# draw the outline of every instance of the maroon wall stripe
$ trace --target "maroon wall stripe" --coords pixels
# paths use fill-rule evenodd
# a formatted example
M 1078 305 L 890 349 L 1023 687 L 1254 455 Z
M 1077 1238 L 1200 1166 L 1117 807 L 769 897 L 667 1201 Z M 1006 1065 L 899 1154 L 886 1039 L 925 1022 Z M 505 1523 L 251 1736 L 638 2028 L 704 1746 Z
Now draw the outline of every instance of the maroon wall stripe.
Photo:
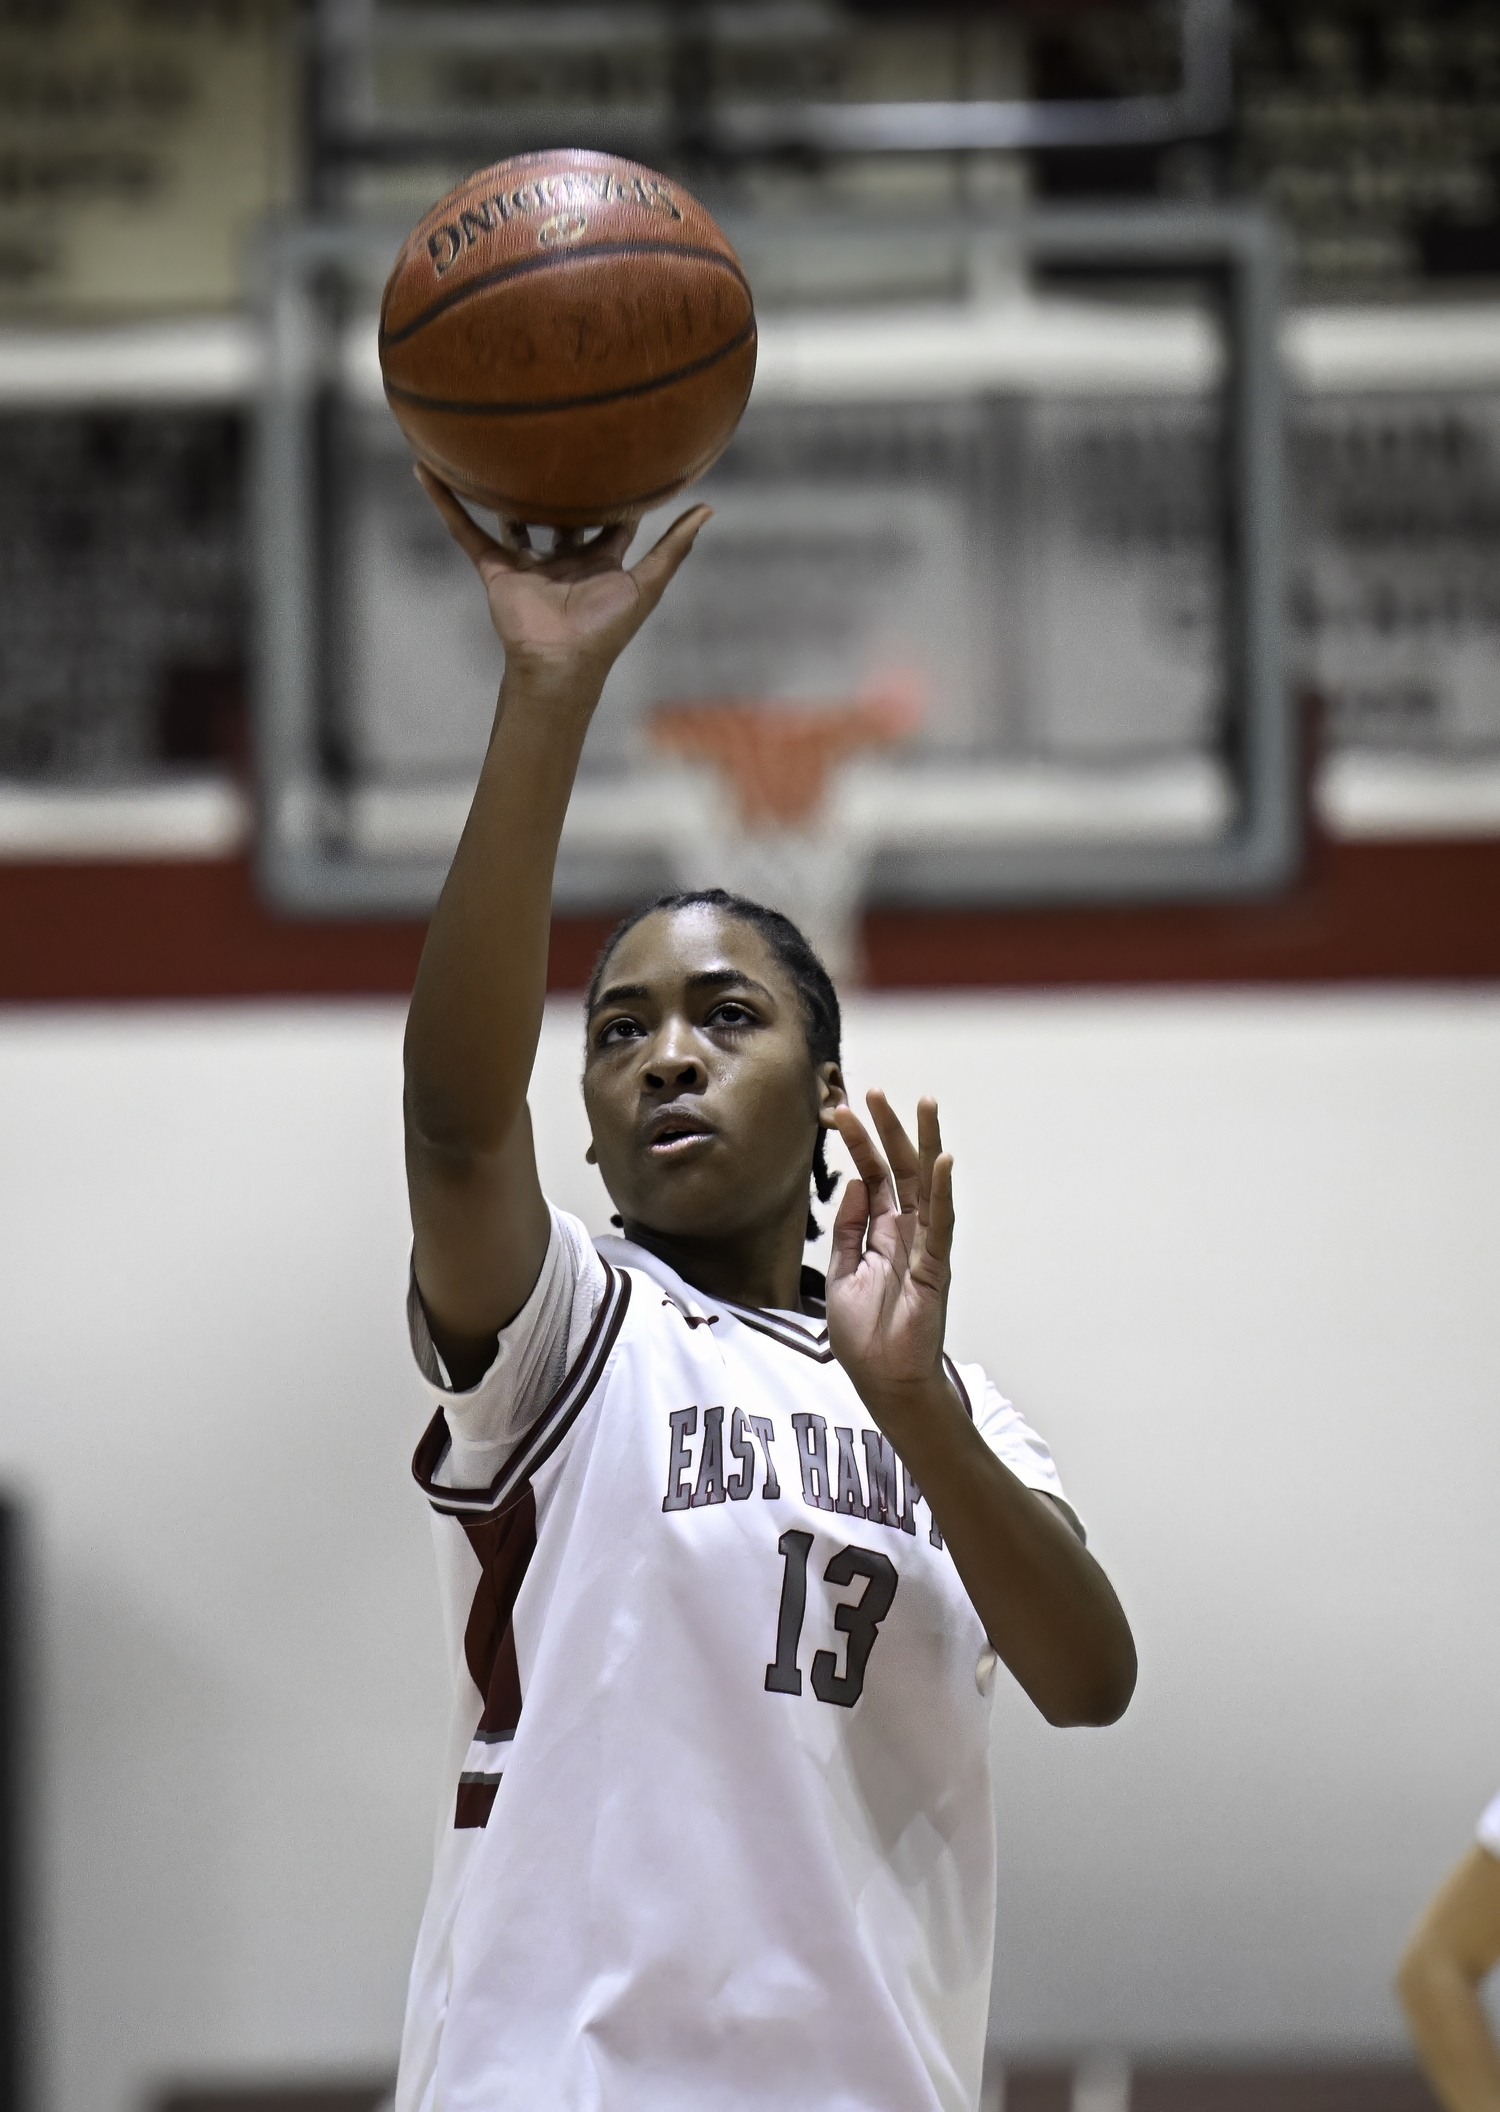
M 868 982 L 877 988 L 1136 986 L 1500 980 L 1500 838 L 1469 841 L 1313 844 L 1303 877 L 1291 892 L 1261 903 L 1143 908 L 876 910 L 865 921 Z M 276 916 L 259 900 L 248 861 L 0 864 L 0 1001 L 21 1003 L 406 994 L 412 983 L 424 931 L 420 921 L 317 921 Z M 560 919 L 554 922 L 549 982 L 554 989 L 581 988 L 612 919 Z
M 1500 978 L 1500 839 L 1340 843 L 1315 838 L 1296 888 L 1271 899 L 1233 904 L 1016 911 L 955 909 L 935 916 L 909 911 L 876 911 L 866 921 L 868 981 L 878 987 L 947 986 L 1024 987 L 1484 980 Z

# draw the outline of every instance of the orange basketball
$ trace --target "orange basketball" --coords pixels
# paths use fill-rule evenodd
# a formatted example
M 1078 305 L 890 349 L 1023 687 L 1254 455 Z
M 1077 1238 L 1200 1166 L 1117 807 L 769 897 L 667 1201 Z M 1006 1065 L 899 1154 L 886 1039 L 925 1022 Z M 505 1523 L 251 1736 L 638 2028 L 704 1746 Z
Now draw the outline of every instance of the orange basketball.
M 746 406 L 756 363 L 756 328 L 750 290 L 735 254 L 709 213 L 679 185 L 635 163 L 588 151 L 559 150 L 516 157 L 469 177 L 434 207 L 406 240 L 384 290 L 378 349 L 388 402 L 417 455 L 460 494 L 508 518 L 564 527 L 606 524 L 666 500 L 704 472 L 723 452 Z

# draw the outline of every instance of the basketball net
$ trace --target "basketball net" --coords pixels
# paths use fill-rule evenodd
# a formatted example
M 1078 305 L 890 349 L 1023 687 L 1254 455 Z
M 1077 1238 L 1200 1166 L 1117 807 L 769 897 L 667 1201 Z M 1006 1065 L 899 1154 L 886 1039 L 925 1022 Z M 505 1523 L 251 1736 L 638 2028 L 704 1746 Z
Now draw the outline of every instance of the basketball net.
M 921 677 L 895 672 L 854 699 L 818 705 L 747 699 L 695 700 L 658 706 L 647 720 L 656 747 L 686 762 L 710 766 L 722 797 L 696 812 L 685 802 L 672 851 L 679 886 L 690 889 L 720 886 L 780 910 L 800 926 L 835 980 L 857 979 L 860 969 L 859 923 L 871 848 L 858 832 L 835 824 L 829 800 L 838 772 L 859 753 L 891 747 L 911 736 L 921 719 Z

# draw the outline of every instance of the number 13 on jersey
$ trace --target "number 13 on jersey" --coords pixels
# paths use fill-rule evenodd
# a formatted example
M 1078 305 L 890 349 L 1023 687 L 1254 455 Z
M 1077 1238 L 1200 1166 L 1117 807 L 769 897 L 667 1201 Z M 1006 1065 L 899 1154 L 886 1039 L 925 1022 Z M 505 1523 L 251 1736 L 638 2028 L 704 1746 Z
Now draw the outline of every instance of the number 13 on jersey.
M 881 1622 L 892 1606 L 899 1579 L 895 1566 L 885 1554 L 849 1544 L 834 1554 L 823 1571 L 826 1583 L 845 1588 L 861 1577 L 866 1581 L 858 1598 L 839 1602 L 834 1609 L 834 1627 L 848 1637 L 845 1671 L 839 1675 L 835 1651 L 820 1648 L 813 1657 L 810 1676 L 813 1694 L 819 1701 L 852 1709 L 862 1693 L 866 1669 Z M 774 1660 L 766 1668 L 764 1684 L 767 1692 L 801 1695 L 803 1683 L 797 1657 L 806 1608 L 808 1563 L 814 1535 L 804 1530 L 787 1530 L 777 1541 L 784 1565 Z

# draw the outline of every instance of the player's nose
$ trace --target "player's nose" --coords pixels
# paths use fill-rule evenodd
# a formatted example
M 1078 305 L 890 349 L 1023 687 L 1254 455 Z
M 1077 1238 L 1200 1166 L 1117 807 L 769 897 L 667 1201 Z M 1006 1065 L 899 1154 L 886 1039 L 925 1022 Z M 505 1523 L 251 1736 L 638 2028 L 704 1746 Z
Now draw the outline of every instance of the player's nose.
M 695 1045 L 695 1039 L 686 1021 L 667 1019 L 644 1052 L 642 1084 L 653 1090 L 692 1090 L 701 1088 L 706 1082 L 706 1070 Z

